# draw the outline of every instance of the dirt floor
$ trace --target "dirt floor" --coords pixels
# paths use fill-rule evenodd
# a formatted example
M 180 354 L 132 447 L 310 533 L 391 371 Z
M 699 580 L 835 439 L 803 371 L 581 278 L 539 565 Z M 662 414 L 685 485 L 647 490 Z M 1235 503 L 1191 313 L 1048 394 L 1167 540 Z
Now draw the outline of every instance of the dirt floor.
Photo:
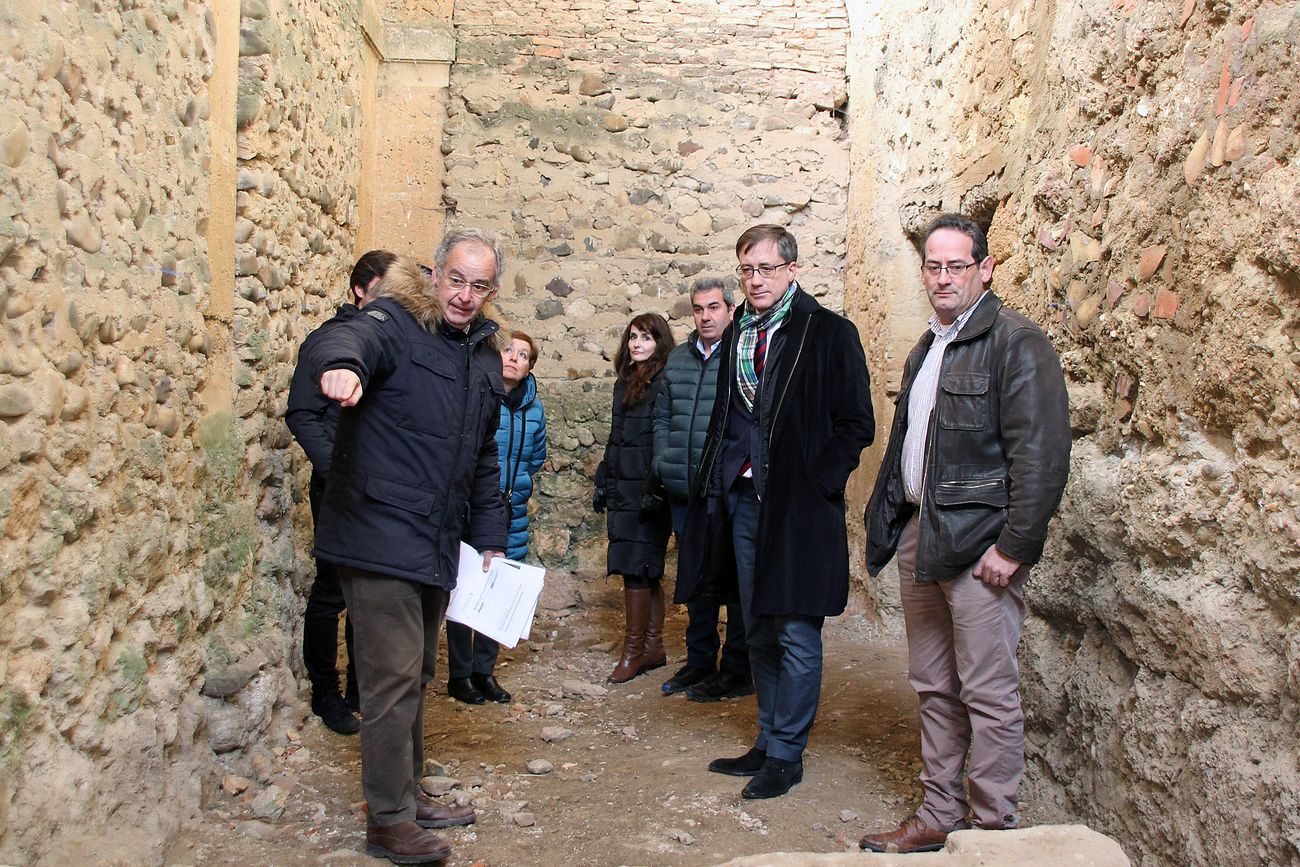
M 497 675 L 515 702 L 473 707 L 450 700 L 440 679 L 427 705 L 426 757 L 458 781 L 443 800 L 471 801 L 479 812 L 476 826 L 442 832 L 454 846 L 449 865 L 573 864 L 578 865 L 704 865 L 771 851 L 841 852 L 852 849 L 865 831 L 891 825 L 908 813 L 919 792 L 915 700 L 905 681 L 905 650 L 900 637 L 875 634 L 850 615 L 828 622 L 822 703 L 805 760 L 805 780 L 782 798 L 748 802 L 739 796 L 745 780 L 707 772 L 710 759 L 744 753 L 756 731 L 754 698 L 707 704 L 661 695 L 660 686 L 681 662 L 670 653 L 669 665 L 618 687 L 603 682 L 614 662 L 612 645 L 621 623 L 617 611 L 602 609 L 535 624 L 532 642 L 502 653 Z M 235 796 L 219 791 L 200 826 L 172 847 L 167 864 L 375 864 L 365 856 L 358 738 L 336 737 L 311 716 L 297 738 L 249 788 Z M 684 613 L 671 614 L 665 638 L 680 653 Z M 270 784 L 288 793 L 279 818 L 256 818 L 275 813 Z M 542 758 L 554 767 L 548 773 L 530 774 L 527 764 Z M 575 696 L 577 686 L 608 688 L 602 697 Z

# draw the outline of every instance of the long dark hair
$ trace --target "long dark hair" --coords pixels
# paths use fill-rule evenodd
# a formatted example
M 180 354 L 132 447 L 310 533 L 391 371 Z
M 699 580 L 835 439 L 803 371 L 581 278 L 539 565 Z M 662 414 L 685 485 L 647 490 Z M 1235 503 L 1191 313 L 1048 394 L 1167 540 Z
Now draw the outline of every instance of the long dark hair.
M 653 313 L 642 313 L 632 319 L 624 330 L 614 361 L 614 367 L 619 379 L 625 386 L 623 408 L 627 409 L 637 404 L 643 399 L 651 381 L 664 367 L 669 353 L 676 344 L 667 322 L 661 315 Z M 655 352 L 643 364 L 633 361 L 628 346 L 632 327 L 652 336 L 655 341 Z

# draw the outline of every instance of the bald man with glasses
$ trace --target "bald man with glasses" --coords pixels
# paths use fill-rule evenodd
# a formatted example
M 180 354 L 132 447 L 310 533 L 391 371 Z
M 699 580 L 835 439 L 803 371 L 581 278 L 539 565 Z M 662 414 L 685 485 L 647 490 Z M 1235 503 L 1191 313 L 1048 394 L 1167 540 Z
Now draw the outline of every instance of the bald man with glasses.
M 315 542 L 314 556 L 336 564 L 353 626 L 361 705 L 362 788 L 367 804 L 366 854 L 404 864 L 446 860 L 450 844 L 427 830 L 474 823 L 473 808 L 441 805 L 421 792 L 418 781 L 424 772 L 424 713 L 426 688 L 435 675 L 440 628 L 457 575 L 461 540 L 483 553 L 483 570 L 506 548 L 506 513 L 499 494 L 497 431 L 503 384 L 501 350 L 510 343 L 485 309 L 496 292 L 505 258 L 495 237 L 472 228 L 449 232 L 437 249 L 432 273 L 408 258 L 393 262 L 359 314 L 331 331 L 310 347 L 305 360 L 323 396 L 342 406 Z

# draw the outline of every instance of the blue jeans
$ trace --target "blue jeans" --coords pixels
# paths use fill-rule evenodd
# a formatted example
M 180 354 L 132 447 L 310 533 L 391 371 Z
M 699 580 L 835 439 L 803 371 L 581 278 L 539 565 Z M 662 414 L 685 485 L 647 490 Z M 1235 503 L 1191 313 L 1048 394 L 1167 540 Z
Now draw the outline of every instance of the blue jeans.
M 739 588 L 757 700 L 759 732 L 753 746 L 771 757 L 788 761 L 800 761 L 819 705 L 823 660 L 821 633 L 825 618 L 801 615 L 774 615 L 754 616 L 752 612 L 759 505 L 752 482 L 740 479 L 734 489 L 738 495 L 731 519 L 731 525 Z M 771 580 L 792 580 L 794 576 L 772 576 Z
M 719 602 L 706 600 L 687 603 L 688 623 L 684 635 L 687 652 L 686 664 L 690 667 L 710 671 L 717 669 L 728 671 L 744 679 L 750 679 L 750 663 L 745 631 L 745 619 L 739 603 L 727 603 L 726 641 L 722 643 L 719 636 Z M 684 529 L 687 501 L 670 498 L 669 503 L 674 533 L 680 542 Z M 721 663 L 717 662 L 721 648 Z

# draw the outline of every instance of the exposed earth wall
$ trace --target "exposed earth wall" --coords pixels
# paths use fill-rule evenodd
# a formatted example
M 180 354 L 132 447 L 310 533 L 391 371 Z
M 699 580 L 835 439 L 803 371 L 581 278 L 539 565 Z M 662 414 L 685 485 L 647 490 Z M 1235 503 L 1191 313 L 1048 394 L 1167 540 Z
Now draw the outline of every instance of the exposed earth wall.
M 851 3 L 850 133 L 853 144 L 847 303 L 867 324 L 881 405 L 897 390 L 898 370 L 929 313 L 920 289 L 914 240 L 928 216 L 941 209 L 965 210 L 989 226 L 997 293 L 1044 326 L 1061 355 L 1070 387 L 1074 436 L 1070 486 L 1027 594 L 1031 611 L 1021 655 L 1032 794 L 1122 841 L 1138 863 L 1281 864 L 1300 860 L 1300 775 L 1296 734 L 1300 679 L 1300 422 L 1297 418 L 1300 353 L 1300 221 L 1297 216 L 1297 72 L 1293 47 L 1300 34 L 1300 8 L 1294 3 L 1114 3 Z M 896 593 L 888 574 L 865 588 L 879 610 L 891 617 Z

